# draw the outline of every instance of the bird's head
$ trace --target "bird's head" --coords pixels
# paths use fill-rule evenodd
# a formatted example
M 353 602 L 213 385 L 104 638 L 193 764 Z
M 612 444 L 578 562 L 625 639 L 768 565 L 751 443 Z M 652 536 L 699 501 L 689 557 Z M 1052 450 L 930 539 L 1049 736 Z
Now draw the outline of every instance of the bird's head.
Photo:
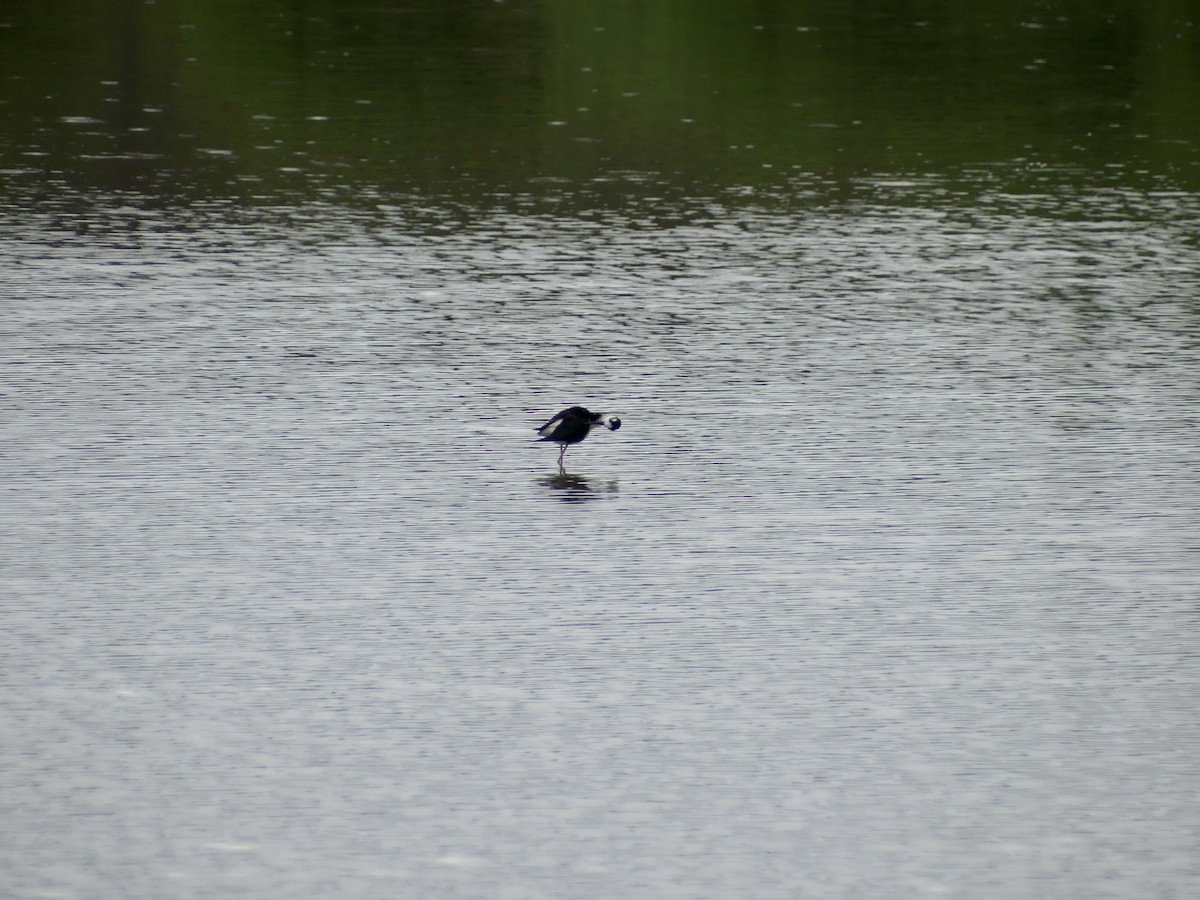
M 601 418 L 601 423 L 611 431 L 617 431 L 621 426 L 621 420 L 614 415 L 606 415 Z

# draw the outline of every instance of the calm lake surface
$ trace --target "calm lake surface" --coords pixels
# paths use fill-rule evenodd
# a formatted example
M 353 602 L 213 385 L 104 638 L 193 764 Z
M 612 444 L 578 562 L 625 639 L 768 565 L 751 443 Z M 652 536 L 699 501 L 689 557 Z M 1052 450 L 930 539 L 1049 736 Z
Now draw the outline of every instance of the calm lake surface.
M 189 3 L 76 3 L 0 14 L 0 608 L 0 895 L 16 897 L 841 898 L 1188 898 L 1200 890 L 1200 233 L 1200 74 L 1196 9 L 1170 2 L 1108 12 L 1070 3 L 897 14 L 889 4 L 770 4 L 752 11 L 703 2 L 667 21 L 630 3 L 470 5 L 262 3 L 250 14 Z M 533 429 L 572 403 L 620 415 L 625 426 L 570 449 L 565 476 Z

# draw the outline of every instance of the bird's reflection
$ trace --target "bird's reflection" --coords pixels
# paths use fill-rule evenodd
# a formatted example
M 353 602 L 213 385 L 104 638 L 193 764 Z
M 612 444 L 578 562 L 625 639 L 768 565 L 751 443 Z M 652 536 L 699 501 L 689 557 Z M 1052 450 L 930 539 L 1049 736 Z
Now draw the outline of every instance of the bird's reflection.
M 615 480 L 602 482 L 580 475 L 562 472 L 543 476 L 538 480 L 542 485 L 560 491 L 558 498 L 565 502 L 580 502 L 600 499 L 617 493 L 618 485 Z

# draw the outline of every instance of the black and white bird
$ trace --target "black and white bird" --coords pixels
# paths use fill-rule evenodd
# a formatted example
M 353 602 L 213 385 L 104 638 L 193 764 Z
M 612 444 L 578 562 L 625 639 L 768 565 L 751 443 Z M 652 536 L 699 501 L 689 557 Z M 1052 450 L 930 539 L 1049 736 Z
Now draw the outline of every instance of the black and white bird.
M 580 406 L 573 406 L 558 413 L 537 430 L 540 436 L 537 440 L 560 443 L 559 468 L 563 469 L 565 453 L 568 447 L 585 439 L 594 426 L 601 425 L 614 432 L 621 427 L 621 420 L 615 416 L 597 412 L 592 412 Z

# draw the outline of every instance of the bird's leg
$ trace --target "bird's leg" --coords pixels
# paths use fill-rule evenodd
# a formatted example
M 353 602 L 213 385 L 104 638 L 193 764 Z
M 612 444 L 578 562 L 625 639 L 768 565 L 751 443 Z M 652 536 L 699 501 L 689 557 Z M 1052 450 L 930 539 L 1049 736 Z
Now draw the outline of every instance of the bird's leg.
M 561 473 L 565 472 L 564 461 L 565 454 L 568 447 L 569 446 L 565 443 L 561 445 L 560 452 L 559 460 L 558 460 L 560 472 Z

